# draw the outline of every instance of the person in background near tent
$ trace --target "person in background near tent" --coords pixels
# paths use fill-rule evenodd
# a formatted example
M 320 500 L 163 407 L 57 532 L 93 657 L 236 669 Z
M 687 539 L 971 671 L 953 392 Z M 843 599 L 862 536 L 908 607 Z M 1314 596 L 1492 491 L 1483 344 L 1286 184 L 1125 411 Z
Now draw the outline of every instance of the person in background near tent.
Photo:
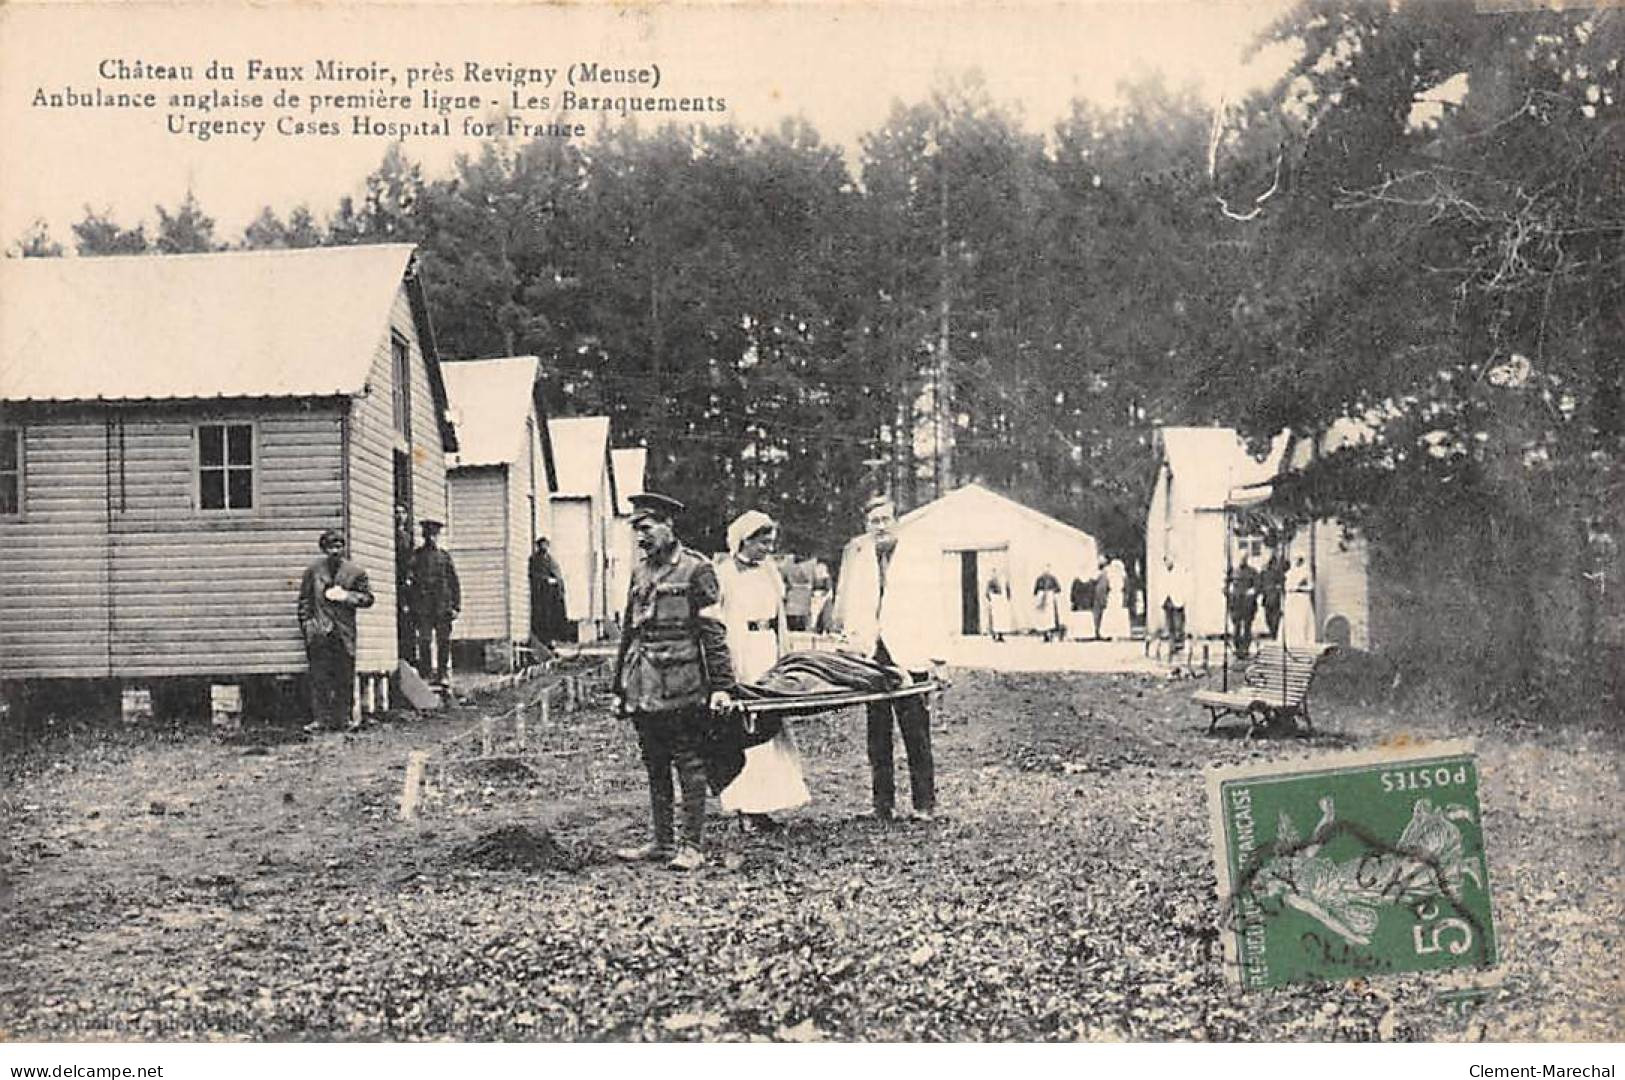
M 835 600 L 835 619 L 848 645 L 879 662 L 901 668 L 917 682 L 926 677 L 945 650 L 937 566 L 931 555 L 896 534 L 896 508 L 888 496 L 874 496 L 864 505 L 865 534 L 847 544 Z M 868 704 L 867 736 L 875 818 L 884 822 L 893 818 L 895 799 L 893 724 L 900 728 L 908 761 L 914 816 L 927 822 L 934 817 L 936 801 L 929 707 L 923 694 Z
M 1101 627 L 1101 635 L 1106 639 L 1127 639 L 1132 636 L 1127 593 L 1127 570 L 1120 560 L 1114 559 L 1107 564 L 1103 578 L 1107 596 Z M 1097 585 L 1097 592 L 1101 591 Z
M 740 515 L 727 529 L 728 554 L 719 559 L 716 569 L 721 615 L 736 681 L 749 683 L 768 671 L 784 652 L 788 627 L 784 583 L 770 554 L 776 542 L 776 525 L 767 514 L 753 510 Z M 723 810 L 743 814 L 755 829 L 765 832 L 780 828 L 770 814 L 803 806 L 811 799 L 804 778 L 801 758 L 788 724 L 782 724 L 770 740 L 752 740 L 747 732 L 743 769 L 719 795 Z
M 832 576 L 828 565 L 820 559 L 813 559 L 813 570 L 812 592 L 809 629 L 819 633 L 828 633 L 832 613 Z
M 995 642 L 1003 642 L 1006 634 L 1013 631 L 1013 613 L 1009 591 L 1001 579 L 996 569 L 989 573 L 985 590 L 985 598 L 987 603 L 989 632 Z
M 460 611 L 461 601 L 460 583 L 452 557 L 439 545 L 443 522 L 425 518 L 420 524 L 424 542 L 413 556 L 413 606 L 417 627 L 417 655 L 419 674 L 443 686 L 449 681 L 451 628 Z
M 298 597 L 297 614 L 307 652 L 312 719 L 306 731 L 339 730 L 353 726 L 352 710 L 357 646 L 357 609 L 373 606 L 374 599 L 366 572 L 345 557 L 346 542 L 342 533 L 331 528 L 321 533 L 318 544 L 323 556 L 305 569 Z
M 1282 642 L 1289 648 L 1306 649 L 1313 647 L 1318 639 L 1313 590 L 1313 578 L 1303 556 L 1299 554 L 1285 577 L 1285 599 Z
M 785 579 L 785 610 L 787 629 L 800 632 L 811 629 L 814 575 L 814 563 L 810 560 L 796 560 L 792 557 L 789 561 Z
M 1110 590 L 1106 579 L 1107 559 L 1103 556 L 1098 558 L 1095 578 L 1091 581 L 1092 613 L 1095 639 L 1099 641 L 1102 637 L 1102 625 Z
M 534 651 L 538 659 L 550 659 L 554 654 L 553 643 L 564 638 L 566 628 L 565 585 L 560 567 L 551 552 L 548 537 L 538 536 L 528 563 L 531 633 Z
M 1170 652 L 1177 652 L 1182 649 L 1185 637 L 1186 605 L 1184 574 L 1169 556 L 1164 562 L 1165 594 L 1163 604 L 1166 629 L 1170 643 Z
M 1277 551 L 1273 554 L 1262 572 L 1260 580 L 1261 597 L 1268 636 L 1275 640 L 1279 640 L 1283 610 L 1284 588 L 1287 567 L 1284 552 Z
M 1087 639 L 1092 613 L 1094 584 L 1092 580 L 1085 580 L 1080 576 L 1072 580 L 1069 592 L 1068 639 L 1081 641 Z
M 1037 614 L 1036 628 L 1042 632 L 1044 641 L 1048 642 L 1055 638 L 1064 638 L 1064 627 L 1060 604 L 1061 587 L 1050 566 L 1046 565 L 1043 571 L 1035 581 L 1033 592 Z
M 1258 576 L 1247 555 L 1243 554 L 1240 564 L 1232 571 L 1229 592 L 1229 617 L 1232 628 L 1232 641 L 1238 657 L 1246 657 L 1251 650 L 1252 624 L 1257 614 L 1258 592 Z
M 630 520 L 641 556 L 634 567 L 622 619 L 620 642 L 612 682 L 619 712 L 633 721 L 650 785 L 652 842 L 616 851 L 617 858 L 633 862 L 660 861 L 677 870 L 693 870 L 705 865 L 702 847 L 707 779 L 704 753 L 711 724 L 710 712 L 726 707 L 735 680 L 724 627 L 718 615 L 719 586 L 711 561 L 679 542 L 672 523 L 684 505 L 668 496 L 646 491 L 630 498 L 634 510 Z M 673 768 L 682 794 L 682 846 L 674 847 Z

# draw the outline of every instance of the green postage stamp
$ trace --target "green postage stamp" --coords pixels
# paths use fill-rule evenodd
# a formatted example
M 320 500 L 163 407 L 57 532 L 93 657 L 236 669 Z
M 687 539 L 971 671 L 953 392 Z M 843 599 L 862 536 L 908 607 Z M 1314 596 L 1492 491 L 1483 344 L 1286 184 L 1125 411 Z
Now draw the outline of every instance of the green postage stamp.
M 1467 743 L 1453 742 L 1383 749 L 1314 759 L 1217 768 L 1208 777 L 1209 805 L 1228 967 L 1233 977 L 1249 990 L 1302 981 L 1336 980 L 1382 973 L 1492 967 L 1497 958 L 1478 796 L 1477 763 Z

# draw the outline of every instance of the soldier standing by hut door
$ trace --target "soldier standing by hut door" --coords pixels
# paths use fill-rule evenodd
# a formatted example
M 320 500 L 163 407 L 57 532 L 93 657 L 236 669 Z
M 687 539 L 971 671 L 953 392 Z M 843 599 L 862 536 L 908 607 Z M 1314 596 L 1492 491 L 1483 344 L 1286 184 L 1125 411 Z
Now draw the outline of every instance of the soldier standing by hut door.
M 443 523 L 429 518 L 421 522 L 424 543 L 414 554 L 412 569 L 412 604 L 417 624 L 417 655 L 419 672 L 427 679 L 433 670 L 432 681 L 443 686 L 449 681 L 449 658 L 452 624 L 459 614 L 461 603 L 460 582 L 451 556 L 438 544 Z

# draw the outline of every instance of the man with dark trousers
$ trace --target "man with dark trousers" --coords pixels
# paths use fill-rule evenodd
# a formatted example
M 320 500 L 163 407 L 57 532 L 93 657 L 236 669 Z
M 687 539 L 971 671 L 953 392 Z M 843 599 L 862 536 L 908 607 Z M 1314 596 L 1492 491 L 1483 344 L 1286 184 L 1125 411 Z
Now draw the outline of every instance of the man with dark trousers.
M 620 713 L 633 720 L 650 785 L 652 840 L 643 846 L 618 850 L 616 856 L 630 862 L 663 862 L 673 870 L 695 870 L 706 862 L 702 850 L 707 778 L 704 754 L 713 711 L 726 706 L 735 680 L 718 607 L 719 587 L 711 561 L 678 542 L 672 522 L 684 507 L 677 500 L 650 491 L 630 497 L 633 508 L 631 523 L 641 556 L 632 573 L 613 682 Z M 675 843 L 673 768 L 682 794 L 682 831 L 680 844 Z
M 351 726 L 357 643 L 357 609 L 373 606 L 374 600 L 367 574 L 345 557 L 346 541 L 342 533 L 331 528 L 321 533 L 318 544 L 323 556 L 305 569 L 296 608 L 306 647 L 312 719 L 306 731 L 341 730 Z
M 461 604 L 460 582 L 451 555 L 441 547 L 439 538 L 444 524 L 431 518 L 421 521 L 423 543 L 414 554 L 412 566 L 412 606 L 417 626 L 417 655 L 419 672 L 427 679 L 443 686 L 448 683 L 451 628 L 459 613 Z
M 1229 599 L 1230 603 L 1229 614 L 1232 627 L 1232 641 L 1238 657 L 1247 657 L 1251 650 L 1252 626 L 1257 610 L 1259 587 L 1259 578 L 1247 555 L 1243 554 L 1240 564 L 1235 568 L 1230 582 Z
M 916 682 L 926 677 L 943 654 L 941 602 L 931 553 L 916 548 L 895 533 L 896 511 L 890 497 L 876 496 L 865 503 L 865 534 L 849 542 L 843 557 L 835 604 L 844 643 L 881 663 L 902 668 Z M 908 762 L 914 818 L 925 821 L 934 819 L 936 800 L 929 708 L 923 694 L 868 705 L 867 746 L 871 769 L 874 817 L 888 821 L 894 816 L 895 790 L 893 724 L 900 730 Z

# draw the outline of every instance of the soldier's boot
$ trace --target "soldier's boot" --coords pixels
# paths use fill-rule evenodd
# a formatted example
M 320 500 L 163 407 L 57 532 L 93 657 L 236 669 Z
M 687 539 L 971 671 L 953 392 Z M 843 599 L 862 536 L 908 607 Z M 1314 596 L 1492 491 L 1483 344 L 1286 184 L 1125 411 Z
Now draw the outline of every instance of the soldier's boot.
M 671 860 L 674 851 L 670 845 L 663 845 L 652 841 L 641 846 L 622 848 L 615 851 L 616 858 L 626 862 L 661 862 Z
M 704 866 L 706 861 L 704 854 L 697 848 L 685 845 L 679 849 L 667 864 L 669 869 L 680 871 L 691 871 L 696 870 Z

